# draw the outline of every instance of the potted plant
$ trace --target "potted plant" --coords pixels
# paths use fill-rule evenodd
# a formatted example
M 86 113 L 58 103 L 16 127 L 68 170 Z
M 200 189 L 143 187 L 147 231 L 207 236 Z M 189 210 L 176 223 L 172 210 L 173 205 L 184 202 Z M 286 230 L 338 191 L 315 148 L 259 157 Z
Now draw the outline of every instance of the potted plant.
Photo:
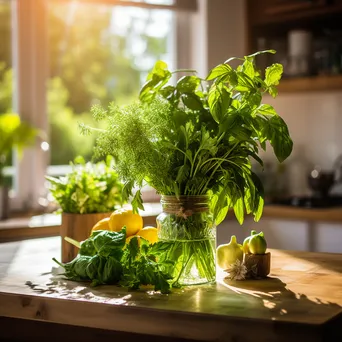
M 21 153 L 24 148 L 33 144 L 38 131 L 26 122 L 21 121 L 19 116 L 16 114 L 8 113 L 0 115 L 0 220 L 8 218 L 9 213 L 8 196 L 9 187 L 6 181 L 3 171 L 8 162 L 11 157 L 14 147 Z
M 59 205 L 62 213 L 62 222 L 60 234 L 62 239 L 62 261 L 67 262 L 73 259 L 78 253 L 78 249 L 64 240 L 66 236 L 78 241 L 82 241 L 88 238 L 93 227 L 97 222 L 110 216 L 115 207 L 122 204 L 122 185 L 118 178 L 117 174 L 113 168 L 113 158 L 108 156 L 105 161 L 101 161 L 97 163 L 86 162 L 82 157 L 77 157 L 73 163 L 70 163 L 72 168 L 71 172 L 64 176 L 58 178 L 46 176 L 46 178 L 49 182 L 49 189 L 54 198 Z
M 286 124 L 271 105 L 262 103 L 262 97 L 266 93 L 276 97 L 278 84 L 283 71 L 282 65 L 274 64 L 266 68 L 264 78 L 254 63 L 255 56 L 261 53 L 275 53 L 270 50 L 239 58 L 231 58 L 212 69 L 204 81 L 192 70 L 180 70 L 189 73 L 173 85 L 169 83 L 173 74 L 161 60 L 156 63 L 140 93 L 139 101 L 126 106 L 117 106 L 113 104 L 106 110 L 97 105 L 91 109 L 96 120 L 108 120 L 108 128 L 98 136 L 96 152 L 100 155 L 104 153 L 113 155 L 115 159 L 115 168 L 125 182 L 123 194 L 125 200 L 132 195 L 133 187 L 138 188 L 132 200 L 133 209 L 143 209 L 140 188 L 146 183 L 153 187 L 162 197 L 163 212 L 157 217 L 158 240 L 172 242 L 164 254 L 165 260 L 169 260 L 173 272 L 174 282 L 183 285 L 205 283 L 215 280 L 215 228 L 225 217 L 229 209 L 233 210 L 238 221 L 242 224 L 245 213 L 253 215 L 257 222 L 262 214 L 264 202 L 263 185 L 252 169 L 251 160 L 255 160 L 262 165 L 262 161 L 258 154 L 260 149 L 266 150 L 266 142 L 270 143 L 277 158 L 281 162 L 291 154 L 293 144 Z M 80 125 L 85 135 L 91 131 L 91 127 Z M 234 60 L 241 63 L 235 70 L 229 63 Z

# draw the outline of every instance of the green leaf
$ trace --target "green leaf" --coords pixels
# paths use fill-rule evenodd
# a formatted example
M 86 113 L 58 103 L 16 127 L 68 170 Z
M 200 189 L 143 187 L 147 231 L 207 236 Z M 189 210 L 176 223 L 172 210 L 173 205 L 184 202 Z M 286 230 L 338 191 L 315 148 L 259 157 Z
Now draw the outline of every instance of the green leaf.
M 270 86 L 268 89 L 269 94 L 274 98 L 278 95 L 278 91 L 276 87 L 274 86 Z
M 153 79 L 154 76 L 157 75 L 161 78 L 163 78 L 168 75 L 169 71 L 168 70 L 168 65 L 164 61 L 158 60 L 155 64 L 152 70 L 148 75 L 146 81 Z
M 81 242 L 81 246 L 79 252 L 80 255 L 85 256 L 93 256 L 96 254 L 96 250 L 94 245 L 93 240 L 92 238 L 88 238 L 87 240 Z
M 164 98 L 168 98 L 169 96 L 173 94 L 176 88 L 173 86 L 165 86 L 161 88 L 160 93 Z
M 192 93 L 196 90 L 200 83 L 200 79 L 198 77 L 194 76 L 184 76 L 177 82 L 177 86 L 176 87 L 179 92 L 184 93 Z
M 210 71 L 208 77 L 207 75 L 206 80 L 212 80 L 219 77 L 226 76 L 232 71 L 232 69 L 230 65 L 226 64 L 221 64 L 217 66 Z
M 276 63 L 270 66 L 271 67 L 266 68 L 265 77 L 265 82 L 267 86 L 273 86 L 278 85 L 282 75 L 283 71 L 283 66 L 280 64 Z
M 185 106 L 192 110 L 203 110 L 203 105 L 200 99 L 197 95 L 189 93 L 187 94 L 183 94 L 181 97 L 182 100 Z
M 88 277 L 88 278 L 92 280 L 97 278 L 100 264 L 100 256 L 98 255 L 94 255 L 90 260 L 86 269 L 86 273 Z
M 74 265 L 74 271 L 78 277 L 79 277 L 82 279 L 88 279 L 88 276 L 86 270 L 88 266 L 91 261 L 91 257 L 89 256 L 81 256 L 77 258 Z
M 118 283 L 121 278 L 123 272 L 123 268 L 120 262 L 116 258 L 109 256 L 106 260 L 106 262 L 103 271 L 102 279 L 105 284 L 114 284 Z
M 293 144 L 292 140 L 290 137 L 288 129 L 286 124 L 282 118 L 278 116 L 272 116 L 262 128 L 261 132 L 269 140 L 274 150 L 275 155 L 280 162 L 284 161 L 292 152 Z
M 211 204 L 210 204 L 213 215 L 214 221 L 217 227 L 223 220 L 224 220 L 227 214 L 229 209 L 229 205 L 227 200 L 227 196 L 226 187 L 221 189 L 218 196 L 218 194 L 214 194 L 211 199 Z
M 190 167 L 186 164 L 183 165 L 178 168 L 178 170 L 176 180 L 176 182 L 181 183 L 186 180 L 189 177 Z
M 252 108 L 258 107 L 260 105 L 262 98 L 262 96 L 260 92 L 254 92 L 256 93 L 251 93 L 248 98 L 248 100 Z
M 226 87 L 222 84 L 213 84 L 210 88 L 209 92 L 208 101 L 209 106 L 212 116 L 217 123 L 220 123 L 224 118 L 226 114 L 230 104 L 232 100 L 229 92 Z
M 129 242 L 129 243 L 126 248 L 130 255 L 130 258 L 133 260 L 138 256 L 139 252 L 139 244 L 138 239 L 137 237 L 133 237 Z
M 255 87 L 255 85 L 253 81 L 249 76 L 242 72 L 236 72 L 237 78 L 237 86 L 235 86 L 235 90 L 244 92 L 248 92 L 254 89 Z
M 166 63 L 162 61 L 157 61 L 152 71 L 148 75 L 145 83 L 140 91 L 139 97 L 142 102 L 149 103 L 154 99 L 156 95 L 168 81 L 172 75 L 170 71 L 166 68 L 168 67 Z
M 264 198 L 260 196 L 259 198 L 257 210 L 255 213 L 254 218 L 255 222 L 258 222 L 259 221 L 261 217 L 263 212 L 264 202 Z
M 242 70 L 249 78 L 253 79 L 255 75 L 255 69 L 253 64 L 250 60 L 246 59 L 242 66 Z
M 112 253 L 116 253 L 117 250 L 121 251 L 124 245 L 125 247 L 126 239 L 126 229 L 124 226 L 121 231 L 117 232 L 113 232 L 105 230 L 100 232 L 99 234 L 94 237 L 93 236 L 93 240 L 94 246 L 98 254 L 106 257 L 110 255 Z
M 233 209 L 234 209 L 234 213 L 239 223 L 242 225 L 244 220 L 244 207 L 243 198 L 241 197 L 239 197 L 234 204 Z
M 256 110 L 256 112 L 260 114 L 274 116 L 272 115 L 277 115 L 277 114 L 274 108 L 270 105 L 266 104 L 261 104 Z
M 138 209 L 144 210 L 143 202 L 141 192 L 141 190 L 137 190 L 131 202 L 132 207 L 133 211 L 133 213 L 138 213 Z

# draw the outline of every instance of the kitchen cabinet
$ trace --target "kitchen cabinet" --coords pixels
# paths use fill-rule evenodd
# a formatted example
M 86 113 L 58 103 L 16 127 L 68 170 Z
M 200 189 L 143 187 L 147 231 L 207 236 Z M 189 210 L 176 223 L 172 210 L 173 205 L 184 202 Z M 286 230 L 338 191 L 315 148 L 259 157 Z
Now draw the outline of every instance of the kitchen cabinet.
M 277 62 L 284 65 L 284 76 L 279 88 L 279 93 L 307 91 L 326 91 L 342 89 L 342 0 L 265 0 L 258 1 L 247 0 L 246 10 L 247 26 L 247 41 L 248 53 L 266 49 L 275 49 L 278 54 L 259 57 L 257 63 L 261 69 L 270 64 Z M 310 48 L 304 56 L 292 56 L 290 45 L 290 33 L 294 31 L 303 31 L 310 34 Z M 304 64 L 306 68 L 298 70 L 298 65 Z M 296 45 L 301 46 L 299 40 Z
M 263 0 L 257 1 L 251 0 L 247 0 L 247 6 L 249 21 L 252 26 L 257 27 L 274 23 L 284 23 L 288 21 L 294 22 L 303 19 L 306 21 L 313 21 L 316 19 L 331 15 L 332 16 L 337 14 L 342 11 L 342 1 L 340 0 L 283 0 Z

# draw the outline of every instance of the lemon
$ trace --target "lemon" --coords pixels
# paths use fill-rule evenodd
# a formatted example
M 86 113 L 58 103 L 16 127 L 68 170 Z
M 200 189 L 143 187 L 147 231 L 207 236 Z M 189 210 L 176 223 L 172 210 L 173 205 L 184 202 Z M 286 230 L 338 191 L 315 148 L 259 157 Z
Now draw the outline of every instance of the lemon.
M 156 243 L 158 240 L 157 232 L 157 228 L 153 227 L 146 227 L 139 231 L 138 231 L 137 235 L 144 238 L 150 242 L 151 243 Z
M 128 237 L 134 235 L 140 230 L 143 228 L 143 221 L 142 217 L 138 214 L 133 214 L 132 210 L 122 209 L 118 209 L 111 214 L 109 221 L 109 227 L 111 231 L 116 231 L 116 232 L 120 231 L 123 227 L 124 226 L 126 226 L 126 236 Z
M 93 227 L 91 231 L 91 232 L 99 230 L 110 230 L 109 226 L 109 222 L 110 218 L 108 217 L 106 218 L 105 218 L 97 222 Z

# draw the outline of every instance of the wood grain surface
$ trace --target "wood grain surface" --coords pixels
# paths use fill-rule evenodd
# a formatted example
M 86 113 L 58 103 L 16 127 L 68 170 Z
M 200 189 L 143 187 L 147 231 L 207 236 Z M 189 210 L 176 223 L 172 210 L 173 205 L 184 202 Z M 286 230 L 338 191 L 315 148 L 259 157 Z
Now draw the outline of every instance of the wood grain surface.
M 60 238 L 46 238 L 1 244 L 0 275 L 0 316 L 41 321 L 117 331 L 191 339 L 201 341 L 268 341 L 323 341 L 333 334 L 342 338 L 340 330 L 342 316 L 342 255 L 271 250 L 272 260 L 271 277 L 264 280 L 230 281 L 224 279 L 224 274 L 219 273 L 216 285 L 196 286 L 175 290 L 169 295 L 163 295 L 154 292 L 148 287 L 140 291 L 131 292 L 126 289 L 115 286 L 101 286 L 93 289 L 86 283 L 70 282 L 51 274 L 51 258 L 60 254 Z M 28 280 L 30 285 L 24 285 Z

